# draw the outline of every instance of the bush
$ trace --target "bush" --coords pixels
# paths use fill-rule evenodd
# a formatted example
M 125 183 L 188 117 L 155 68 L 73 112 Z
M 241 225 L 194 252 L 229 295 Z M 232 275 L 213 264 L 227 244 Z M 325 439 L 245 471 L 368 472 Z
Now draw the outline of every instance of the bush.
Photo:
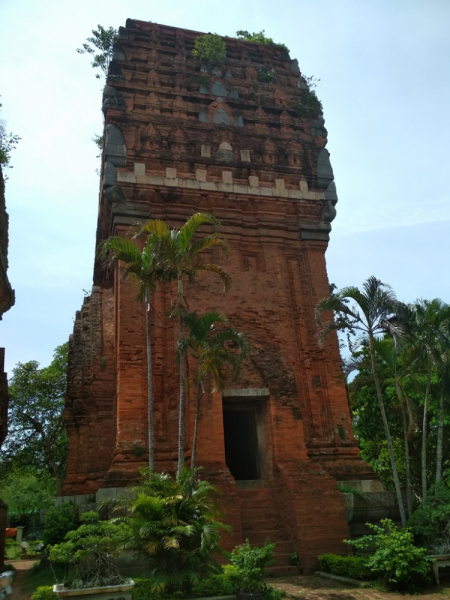
M 337 575 L 356 579 L 365 580 L 376 579 L 376 575 L 371 570 L 368 566 L 369 557 L 359 557 L 351 555 L 347 556 L 342 556 L 334 554 L 322 554 L 318 559 L 320 566 L 323 571 Z
M 196 597 L 216 596 L 223 595 L 231 595 L 237 591 L 237 583 L 230 577 L 225 574 L 220 574 L 218 575 L 214 575 L 206 579 L 200 581 L 195 584 L 192 589 L 191 596 Z
M 235 547 L 231 553 L 225 553 L 226 557 L 230 560 L 233 565 L 238 568 L 236 575 L 238 590 L 246 592 L 256 592 L 264 589 L 263 574 L 263 568 L 274 563 L 273 552 L 275 546 L 268 538 L 262 548 L 256 546 L 252 547 L 247 539 L 244 544 Z
M 76 589 L 121 584 L 126 580 L 118 571 L 114 559 L 119 555 L 120 551 L 127 542 L 130 536 L 130 530 L 123 522 L 115 523 L 99 520 L 99 515 L 94 511 L 90 511 L 81 515 L 81 521 L 85 522 L 78 529 L 68 532 L 64 542 L 49 547 L 49 561 L 73 566 L 75 570 L 75 577 L 70 581 L 69 586 Z
M 367 566 L 376 574 L 377 574 L 390 589 L 400 591 L 415 591 L 422 588 L 428 583 L 431 565 L 433 561 L 427 557 L 427 549 L 414 546 L 412 531 L 408 528 L 397 528 L 390 519 L 381 520 L 382 528 L 371 523 L 366 524 L 376 533 L 372 535 L 367 535 L 355 541 L 347 541 L 358 550 L 375 550 L 374 554 L 368 558 Z
M 430 487 L 428 491 L 426 504 L 421 504 L 409 519 L 408 524 L 411 528 L 418 543 L 426 545 L 437 550 L 436 546 L 442 546 L 440 553 L 447 553 L 450 549 L 450 488 L 447 482 L 441 482 Z
M 34 592 L 31 596 L 31 600 L 57 600 L 57 595 L 53 591 L 53 586 L 39 586 Z
M 208 34 L 197 37 L 194 43 L 194 48 L 192 51 L 192 55 L 196 58 L 205 61 L 211 65 L 220 67 L 225 63 L 226 55 L 226 44 L 218 34 Z
M 43 541 L 45 545 L 52 545 L 57 544 L 63 541 L 67 533 L 77 527 L 76 510 L 74 504 L 70 503 L 63 503 L 57 506 L 53 506 L 46 512 L 45 523 L 43 534 Z
M 130 526 L 129 546 L 148 562 L 149 571 L 153 573 L 153 588 L 165 592 L 169 597 L 178 591 L 188 594 L 195 583 L 220 571 L 219 567 L 213 559 L 212 554 L 218 547 L 221 529 L 229 532 L 229 528 L 219 521 L 222 513 L 218 504 L 216 490 L 205 480 L 196 480 L 191 488 L 190 471 L 186 468 L 179 479 L 163 473 L 153 473 L 144 468 L 142 485 L 133 489 L 137 496 L 124 499 L 116 505 L 122 512 L 126 511 L 128 516 L 123 519 Z
M 13 539 L 7 538 L 5 541 L 5 555 L 7 559 L 11 560 L 15 560 L 20 559 L 21 555 L 21 549 L 20 544 Z

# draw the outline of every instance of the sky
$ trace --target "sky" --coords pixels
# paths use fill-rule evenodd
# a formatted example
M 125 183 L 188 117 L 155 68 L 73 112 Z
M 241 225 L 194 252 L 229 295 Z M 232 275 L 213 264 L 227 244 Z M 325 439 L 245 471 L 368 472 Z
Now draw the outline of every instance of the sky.
M 126 0 L 79 0 L 70 3 L 53 0 L 0 0 L 0 118 L 6 121 L 6 128 L 22 138 L 12 157 L 13 168 L 7 171 L 6 202 L 10 218 L 9 277 L 16 294 L 16 304 L 0 321 L 0 346 L 6 347 L 6 369 L 10 372 L 16 363 L 37 360 L 45 367 L 51 360 L 54 348 L 68 339 L 73 327 L 74 316 L 91 288 L 99 186 L 97 150 L 91 138 L 102 131 L 101 94 L 103 81 L 96 79 L 88 56 L 75 52 L 98 25 L 120 27 L 130 18 L 234 37 L 237 30 L 260 31 L 291 48 L 291 58 L 297 58 L 302 74 L 320 79 L 316 91 L 323 104 L 331 157 L 339 199 L 327 256 L 329 279 L 339 287 L 362 284 L 371 274 L 390 284 L 402 301 L 439 297 L 450 303 L 450 185 L 448 179 L 450 159 L 450 1 L 444 0 L 228 0 L 224 3 L 207 0 Z

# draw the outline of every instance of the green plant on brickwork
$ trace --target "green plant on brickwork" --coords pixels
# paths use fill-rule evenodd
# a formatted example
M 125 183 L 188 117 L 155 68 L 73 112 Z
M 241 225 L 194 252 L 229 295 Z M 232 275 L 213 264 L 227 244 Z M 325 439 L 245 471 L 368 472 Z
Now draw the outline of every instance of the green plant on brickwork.
M 300 559 L 299 555 L 295 552 L 290 555 L 290 564 L 294 566 L 300 566 Z
M 297 116 L 304 118 L 315 118 L 320 115 L 321 115 L 323 111 L 323 107 L 321 102 L 318 98 L 314 90 L 304 90 L 302 93 L 301 101 L 292 105 L 292 107 L 295 112 Z
M 225 553 L 225 555 L 234 566 L 238 568 L 237 576 L 238 588 L 240 591 L 253 593 L 264 590 L 263 568 L 274 563 L 273 555 L 275 544 L 270 542 L 268 538 L 263 547 L 251 546 L 248 539 L 243 544 L 235 547 L 231 553 Z
M 208 88 L 210 80 L 209 76 L 205 75 L 196 75 L 188 78 L 187 83 L 188 86 L 195 84 L 207 86 Z
M 143 455 L 145 451 L 145 449 L 142 445 L 136 444 L 135 444 L 132 451 L 134 456 L 139 457 Z
M 410 528 L 398 528 L 390 519 L 381 519 L 381 526 L 368 523 L 366 524 L 375 532 L 371 535 L 366 535 L 355 541 L 345 541 L 358 550 L 364 552 L 375 552 L 367 559 L 367 565 L 370 570 L 381 578 L 383 582 L 392 590 L 412 592 L 423 588 L 429 581 L 431 567 L 433 560 L 429 558 L 427 549 L 415 546 L 413 542 L 413 534 Z
M 274 82 L 276 76 L 276 72 L 274 68 L 270 69 L 264 69 L 262 68 L 257 71 L 258 80 L 263 83 L 270 83 Z
M 206 34 L 196 38 L 192 52 L 192 56 L 197 59 L 202 60 L 213 66 L 221 66 L 225 63 L 226 55 L 226 44 L 218 34 Z
M 353 486 L 349 484 L 338 484 L 339 489 L 341 493 L 348 493 L 352 494 L 356 497 L 364 499 L 367 496 L 358 490 Z
M 279 43 L 274 43 L 273 39 L 265 36 L 265 31 L 249 33 L 249 32 L 244 30 L 240 30 L 236 32 L 237 38 L 243 40 L 268 46 L 274 46 L 278 48 L 288 54 L 289 54 L 289 48 L 285 44 Z
M 118 32 L 112 26 L 107 29 L 98 24 L 97 30 L 92 30 L 92 37 L 87 38 L 88 43 L 84 43 L 81 48 L 76 49 L 79 54 L 93 54 L 92 68 L 100 68 L 106 78 L 107 78 L 109 65 L 112 59 L 114 45 L 118 39 Z M 95 77 L 100 79 L 102 75 L 96 74 Z

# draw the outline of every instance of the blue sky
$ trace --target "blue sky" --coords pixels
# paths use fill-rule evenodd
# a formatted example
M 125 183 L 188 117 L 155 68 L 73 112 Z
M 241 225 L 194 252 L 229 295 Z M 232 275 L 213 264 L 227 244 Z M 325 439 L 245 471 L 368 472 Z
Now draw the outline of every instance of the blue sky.
M 372 274 L 392 285 L 401 300 L 440 297 L 450 303 L 450 194 L 449 190 L 450 138 L 450 2 L 443 0 L 229 0 L 223 3 L 201 0 L 129 1 L 82 0 L 72 3 L 49 0 L 0 0 L 0 118 L 7 121 L 7 129 L 21 136 L 20 144 L 14 153 L 6 189 L 7 208 L 10 216 L 10 280 L 16 291 L 16 305 L 0 321 L 0 346 L 5 346 L 7 369 L 33 358 L 48 365 L 55 347 L 69 338 L 75 313 L 83 302 L 84 290 L 91 289 L 99 182 L 95 171 L 99 164 L 91 137 L 102 131 L 101 98 L 102 81 L 95 79 L 89 58 L 75 52 L 97 25 L 120 27 L 128 17 L 224 35 L 234 35 L 237 30 L 261 31 L 290 48 L 292 58 L 297 58 L 303 74 L 321 79 L 316 90 L 322 101 L 339 200 L 327 257 L 329 279 L 339 286 L 359 285 Z

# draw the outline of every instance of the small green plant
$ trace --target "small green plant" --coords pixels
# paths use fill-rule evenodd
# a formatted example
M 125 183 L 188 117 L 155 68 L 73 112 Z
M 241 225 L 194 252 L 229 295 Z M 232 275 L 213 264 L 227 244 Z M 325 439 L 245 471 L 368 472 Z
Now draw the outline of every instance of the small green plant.
M 145 449 L 143 446 L 136 444 L 133 447 L 133 455 L 137 457 L 139 457 L 143 455 L 145 451 Z
M 257 73 L 258 77 L 258 80 L 263 83 L 271 83 L 275 80 L 276 74 L 276 72 L 274 68 L 273 68 L 269 70 L 265 69 L 258 69 Z
M 354 495 L 355 497 L 362 498 L 362 499 L 366 498 L 366 495 L 358 490 L 356 488 L 349 484 L 339 484 L 338 486 L 341 493 L 350 493 Z
M 68 532 L 64 542 L 50 547 L 49 552 L 49 561 L 57 563 L 74 566 L 75 574 L 68 587 L 75 589 L 121 584 L 126 581 L 118 572 L 114 559 L 120 552 L 129 539 L 130 533 L 128 526 L 124 522 L 114 523 L 107 521 L 100 521 L 98 513 L 94 511 L 90 511 L 81 515 L 81 519 L 84 523 L 76 530 Z
M 195 84 L 207 86 L 208 88 L 210 79 L 209 76 L 203 75 L 195 75 L 197 76 L 192 76 L 188 78 L 187 83 L 188 86 Z
M 53 586 L 40 586 L 35 590 L 31 596 L 31 600 L 57 600 L 57 595 L 53 591 Z
M 397 528 L 390 519 L 381 519 L 381 527 L 370 523 L 366 524 L 374 531 L 374 535 L 367 535 L 355 541 L 345 541 L 357 549 L 364 552 L 371 551 L 375 553 L 368 558 L 367 565 L 373 573 L 377 574 L 391 590 L 412 592 L 423 588 L 428 582 L 432 559 L 428 558 L 426 549 L 414 546 L 413 539 L 413 534 L 410 528 Z
M 246 41 L 257 43 L 269 46 L 274 46 L 278 48 L 288 54 L 289 54 L 289 48 L 285 44 L 279 43 L 275 43 L 272 38 L 266 37 L 264 29 L 258 33 L 256 32 L 250 33 L 244 30 L 240 30 L 236 32 L 238 39 L 242 39 Z
M 318 98 L 314 90 L 303 90 L 301 102 L 297 103 L 292 106 L 293 110 L 296 112 L 297 116 L 304 118 L 314 118 L 320 115 L 323 111 L 323 107 L 321 102 Z
M 221 66 L 225 63 L 226 55 L 226 44 L 218 34 L 206 34 L 196 38 L 192 52 L 192 56 L 197 59 L 202 60 L 213 66 Z
M 359 580 L 367 580 L 376 579 L 376 576 L 368 566 L 369 557 L 358 557 L 353 555 L 343 556 L 332 554 L 324 554 L 318 557 L 318 560 L 322 571 Z
M 21 555 L 21 548 L 19 543 L 12 539 L 9 538 L 5 540 L 5 554 L 7 559 L 11 560 L 15 560 L 20 559 Z
M 75 505 L 69 502 L 67 503 L 63 503 L 57 506 L 50 507 L 47 512 L 45 518 L 45 522 L 43 534 L 43 541 L 45 545 L 52 545 L 63 541 L 68 531 L 72 530 L 77 526 L 76 511 Z
M 268 538 L 263 547 L 251 546 L 248 539 L 243 544 L 235 547 L 231 553 L 225 553 L 225 555 L 234 566 L 238 568 L 237 577 L 238 590 L 245 592 L 256 592 L 264 589 L 263 572 L 263 568 L 274 563 L 273 552 L 276 544 L 270 542 Z
M 299 555 L 295 552 L 290 555 L 290 564 L 294 566 L 300 566 L 300 560 Z
M 5 122 L 2 120 L 0 120 L 0 165 L 4 168 L 12 168 L 12 165 L 10 164 L 11 152 L 15 149 L 21 138 L 17 135 L 11 133 L 7 133 L 5 126 Z M 9 178 L 5 175 L 4 177 L 5 181 Z M 0 109 L 2 105 L 0 102 Z

